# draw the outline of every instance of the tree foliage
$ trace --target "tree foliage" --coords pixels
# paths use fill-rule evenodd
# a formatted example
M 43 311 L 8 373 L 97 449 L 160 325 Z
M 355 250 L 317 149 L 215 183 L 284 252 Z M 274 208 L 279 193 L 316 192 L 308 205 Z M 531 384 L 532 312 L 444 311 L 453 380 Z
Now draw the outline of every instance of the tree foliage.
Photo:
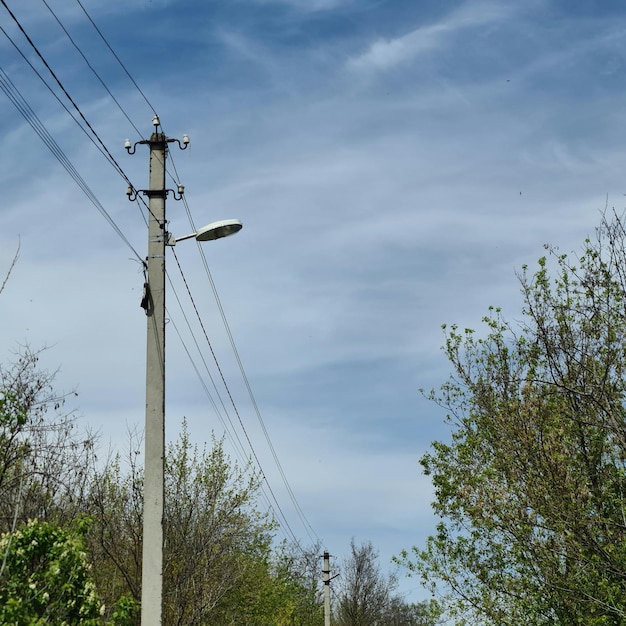
M 377 626 L 381 624 L 387 606 L 390 601 L 392 589 L 396 586 L 395 576 L 387 577 L 382 574 L 378 561 L 378 556 L 371 542 L 367 542 L 357 545 L 353 538 L 351 542 L 351 553 L 344 562 L 341 571 L 341 581 L 336 606 L 335 622 L 340 626 Z
M 163 621 L 168 624 L 253 623 L 259 626 L 281 624 L 299 626 L 309 626 L 317 623 L 311 615 L 318 617 L 315 595 L 307 592 L 305 584 L 294 576 L 287 551 L 276 551 L 273 545 L 275 524 L 266 514 L 259 511 L 256 502 L 260 481 L 251 469 L 231 462 L 225 453 L 221 441 L 214 441 L 210 450 L 193 445 L 184 423 L 178 440 L 168 446 L 165 470 L 166 509 L 165 514 L 164 591 Z M 94 574 L 98 588 L 110 606 L 117 598 L 127 596 L 139 603 L 141 598 L 142 499 L 143 472 L 138 463 L 137 441 L 131 441 L 129 466 L 125 470 L 119 456 L 115 457 L 102 473 L 94 476 L 88 508 L 94 520 L 89 536 L 90 551 L 95 564 Z
M 95 626 L 101 623 L 100 618 L 104 608 L 97 597 L 83 540 L 84 525 L 74 525 L 70 531 L 48 523 L 31 520 L 22 528 L 13 532 L 3 534 L 0 538 L 0 554 L 2 558 L 0 569 L 0 623 L 8 625 L 41 626 L 52 624 L 71 626 Z
M 564 255 L 551 248 L 532 275 L 525 267 L 519 278 L 524 302 L 521 321 L 509 324 L 498 310 L 490 309 L 483 335 L 453 326 L 447 329 L 445 351 L 455 374 L 431 398 L 446 407 L 452 428 L 452 442 L 437 442 L 421 461 L 435 488 L 434 509 L 442 520 L 425 547 L 403 555 L 405 564 L 441 593 L 446 593 L 457 622 L 522 625 L 555 624 L 617 625 L 626 622 L 626 410 L 626 269 L 625 232 L 621 218 L 604 218 L 595 240 L 587 240 L 580 255 Z
M 87 549 L 80 554 L 94 564 L 91 575 L 105 606 L 105 615 L 92 618 L 119 626 L 133 626 L 138 623 L 141 582 L 143 471 L 139 463 L 141 442 L 131 439 L 128 465 L 118 455 L 99 469 L 96 465 L 95 438 L 77 431 L 74 414 L 64 411 L 65 396 L 54 391 L 54 375 L 39 369 L 39 353 L 24 349 L 8 367 L 0 366 L 0 529 L 18 542 L 32 526 L 42 533 L 75 540 L 73 521 L 87 515 L 92 521 L 86 536 Z M 295 560 L 274 545 L 275 522 L 256 507 L 260 480 L 248 467 L 241 467 L 229 461 L 220 441 L 214 441 L 210 450 L 194 447 L 184 426 L 179 439 L 168 447 L 166 462 L 165 560 L 164 581 L 164 623 L 204 624 L 210 619 L 226 624 L 239 623 L 242 615 L 249 623 L 309 626 L 320 624 L 318 599 L 296 574 Z M 22 570 L 17 569 L 14 552 L 5 551 L 4 583 L 5 607 L 0 623 L 31 624 L 6 612 L 27 605 L 39 611 L 32 587 L 10 581 L 38 575 L 45 555 L 20 561 Z M 61 593 L 73 595 L 78 605 L 84 601 L 69 582 Z M 47 583 L 43 592 L 53 604 L 56 591 Z M 55 623 L 48 608 L 42 623 Z M 52 545 L 38 539 L 31 548 Z
M 88 432 L 78 432 L 74 412 L 64 410 L 68 394 L 59 394 L 54 387 L 55 375 L 39 368 L 40 353 L 24 347 L 9 366 L 0 365 L 0 624 L 35 626 L 46 624 L 138 626 L 140 617 L 143 510 L 143 471 L 140 465 L 140 441 L 131 436 L 127 465 L 118 454 L 99 468 L 96 463 L 96 439 Z M 208 451 L 192 445 L 185 424 L 178 440 L 167 448 L 165 470 L 164 624 L 253 624 L 257 626 L 321 626 L 324 620 L 321 593 L 320 546 L 305 551 L 298 543 L 275 545 L 276 524 L 256 504 L 261 481 L 250 468 L 231 463 L 218 440 Z M 406 620 L 389 622 L 399 626 L 420 626 L 424 623 Z M 17 253 L 0 287 L 1 294 L 17 259 Z
M 395 573 L 387 574 L 383 573 L 378 562 L 378 554 L 371 542 L 365 542 L 358 544 L 352 539 L 351 551 L 342 564 L 337 596 L 335 601 L 334 622 L 337 626 L 432 626 L 437 623 L 438 611 L 436 603 L 425 602 L 412 604 L 405 602 L 403 598 L 395 593 L 398 581 Z
M 80 514 L 79 506 L 94 465 L 95 455 L 95 439 L 89 432 L 78 432 L 73 412 L 64 412 L 65 400 L 69 394 L 59 394 L 53 387 L 55 372 L 49 373 L 39 367 L 40 352 L 24 347 L 9 366 L 0 366 L 0 530 L 9 531 L 18 521 L 23 523 L 32 518 L 68 522 Z
M 166 500 L 165 603 L 164 622 L 169 623 L 202 624 L 218 609 L 223 598 L 239 587 L 259 560 L 263 561 L 269 550 L 273 525 L 266 515 L 256 510 L 256 496 L 260 483 L 249 467 L 240 468 L 236 463 L 231 463 L 223 449 L 222 442 L 214 441 L 211 450 L 200 450 L 191 444 L 187 430 L 184 425 L 179 440 L 169 447 L 166 463 Z
M 278 583 L 277 587 L 282 598 L 283 612 L 283 626 L 289 625 L 298 626 L 321 626 L 324 622 L 323 612 L 322 557 L 323 550 L 321 544 L 317 543 L 309 548 L 304 548 L 298 543 L 290 543 L 284 542 L 274 549 L 273 568 L 274 578 Z

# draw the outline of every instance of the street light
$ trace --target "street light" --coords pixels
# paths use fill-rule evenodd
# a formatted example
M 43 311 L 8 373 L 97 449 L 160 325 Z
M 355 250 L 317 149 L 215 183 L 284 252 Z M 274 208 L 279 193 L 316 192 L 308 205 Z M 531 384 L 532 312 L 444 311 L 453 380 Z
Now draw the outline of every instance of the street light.
M 195 237 L 196 241 L 207 241 L 219 239 L 239 232 L 243 227 L 241 221 L 234 219 L 216 221 L 201 228 L 195 232 L 176 238 L 170 235 L 166 245 L 173 246 L 178 242 Z
M 134 154 L 137 144 L 147 144 L 150 150 L 149 190 L 135 190 L 131 185 L 126 192 L 129 200 L 136 200 L 139 193 L 148 196 L 149 229 L 148 254 L 144 269 L 145 273 L 144 292 L 141 305 L 145 310 L 147 318 L 145 446 L 144 475 L 141 626 L 162 626 L 164 519 L 165 394 L 165 259 L 166 245 L 173 246 L 179 241 L 195 237 L 197 241 L 214 240 L 237 233 L 243 226 L 238 220 L 224 220 L 210 224 L 191 234 L 176 238 L 167 232 L 167 222 L 165 218 L 165 200 L 171 191 L 176 200 L 183 199 L 184 187 L 179 184 L 177 190 L 165 189 L 165 160 L 169 143 L 176 142 L 183 151 L 189 145 L 189 138 L 185 134 L 182 141 L 168 138 L 158 130 L 160 123 L 156 115 L 153 120 L 155 130 L 150 139 L 139 141 L 133 147 L 128 139 L 124 145 L 129 154 Z

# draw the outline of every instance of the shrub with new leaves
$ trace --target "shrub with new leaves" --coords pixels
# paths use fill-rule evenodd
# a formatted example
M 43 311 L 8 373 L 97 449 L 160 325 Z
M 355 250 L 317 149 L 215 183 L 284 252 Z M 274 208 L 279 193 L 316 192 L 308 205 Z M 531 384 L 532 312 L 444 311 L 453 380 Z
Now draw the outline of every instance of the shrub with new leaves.
M 100 623 L 100 616 L 104 609 L 96 594 L 83 541 L 84 523 L 76 524 L 70 531 L 47 523 L 31 520 L 22 528 L 13 532 L 3 534 L 0 538 L 0 555 L 2 559 L 0 574 L 0 624 L 42 626 L 50 624 L 69 626 L 94 626 Z

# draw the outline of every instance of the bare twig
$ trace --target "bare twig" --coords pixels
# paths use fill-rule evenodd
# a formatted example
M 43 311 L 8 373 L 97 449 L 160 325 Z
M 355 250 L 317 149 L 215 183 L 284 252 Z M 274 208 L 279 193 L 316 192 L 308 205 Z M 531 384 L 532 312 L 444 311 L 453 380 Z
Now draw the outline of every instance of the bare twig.
M 12 271 L 14 268 L 19 257 L 20 247 L 20 242 L 18 239 L 18 246 L 15 254 L 13 258 L 10 266 L 8 270 L 0 288 L 0 294 L 4 290 Z

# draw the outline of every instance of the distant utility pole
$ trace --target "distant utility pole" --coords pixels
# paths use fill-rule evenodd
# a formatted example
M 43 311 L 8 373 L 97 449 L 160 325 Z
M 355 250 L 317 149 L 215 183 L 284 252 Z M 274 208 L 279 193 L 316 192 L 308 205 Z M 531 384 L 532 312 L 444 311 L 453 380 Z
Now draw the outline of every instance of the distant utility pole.
M 324 563 L 323 568 L 324 598 L 324 610 L 325 626 L 330 626 L 331 622 L 330 611 L 330 584 L 331 580 L 330 573 L 330 556 L 328 551 L 325 551 L 323 555 Z

